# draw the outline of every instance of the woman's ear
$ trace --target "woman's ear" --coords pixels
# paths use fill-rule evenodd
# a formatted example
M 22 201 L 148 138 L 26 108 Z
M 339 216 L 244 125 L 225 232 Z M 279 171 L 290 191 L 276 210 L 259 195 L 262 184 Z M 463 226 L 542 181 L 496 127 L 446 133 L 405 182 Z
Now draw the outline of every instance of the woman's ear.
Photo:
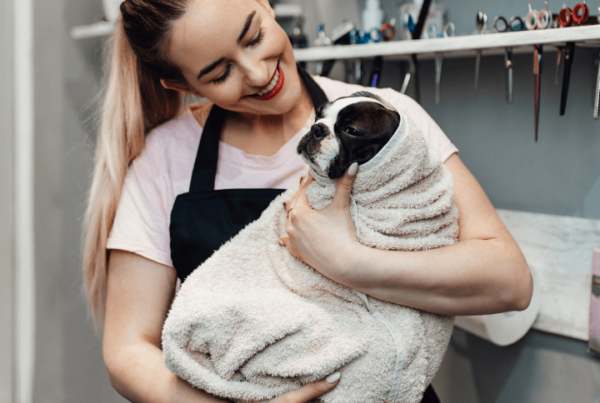
M 166 89 L 174 90 L 177 91 L 191 94 L 199 98 L 203 97 L 200 93 L 186 84 L 182 84 L 177 82 L 169 81 L 162 79 L 160 79 L 161 85 Z

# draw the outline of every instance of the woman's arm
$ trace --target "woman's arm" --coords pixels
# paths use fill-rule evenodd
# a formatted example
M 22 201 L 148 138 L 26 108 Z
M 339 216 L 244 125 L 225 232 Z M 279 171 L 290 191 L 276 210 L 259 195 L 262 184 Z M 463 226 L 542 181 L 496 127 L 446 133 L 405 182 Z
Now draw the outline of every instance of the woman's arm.
M 161 347 L 161 337 L 162 327 L 174 295 L 176 276 L 175 270 L 132 253 L 113 249 L 110 254 L 108 269 L 108 283 L 103 345 L 104 359 L 112 386 L 123 396 L 131 401 L 149 403 L 226 402 L 193 387 L 169 371 L 164 365 Z M 307 402 L 333 389 L 337 384 L 337 379 L 334 375 L 330 383 L 325 380 L 307 385 L 277 398 L 271 402 L 302 403 Z
M 293 209 L 288 215 L 288 237 L 282 241 L 293 254 L 332 279 L 376 298 L 436 313 L 452 315 L 486 314 L 525 309 L 528 305 L 532 295 L 532 281 L 528 266 L 518 246 L 498 216 L 482 188 L 455 153 L 444 163 L 454 177 L 455 202 L 459 212 L 459 242 L 453 245 L 426 251 L 411 252 L 378 250 L 361 245 L 358 241 L 349 210 L 349 197 L 354 177 L 347 174 L 340 179 L 333 202 L 326 209 L 319 211 L 310 208 L 305 192 L 310 179 L 304 183 L 292 203 Z
M 108 269 L 108 282 L 103 344 L 104 359 L 112 386 L 123 396 L 130 401 L 147 403 L 156 402 L 224 402 L 193 387 L 169 371 L 164 364 L 161 348 L 161 333 L 163 324 L 174 295 L 176 276 L 175 270 L 132 253 L 113 249 L 110 254 Z

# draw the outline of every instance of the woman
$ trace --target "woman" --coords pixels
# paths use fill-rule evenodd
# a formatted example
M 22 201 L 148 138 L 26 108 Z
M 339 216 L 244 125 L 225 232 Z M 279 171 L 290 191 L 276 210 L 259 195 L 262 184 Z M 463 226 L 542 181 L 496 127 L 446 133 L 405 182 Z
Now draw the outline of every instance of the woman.
M 290 43 L 276 21 L 268 0 L 126 0 L 121 7 L 122 19 L 117 23 L 89 206 L 84 264 L 87 296 L 97 323 L 104 323 L 104 358 L 113 387 L 129 400 L 144 402 L 217 402 L 222 400 L 193 388 L 165 369 L 160 344 L 162 325 L 175 292 L 177 280 L 181 280 L 226 239 L 257 216 L 276 195 L 299 178 L 302 161 L 293 151 L 299 136 L 314 120 L 314 108 L 329 99 L 356 91 L 356 86 L 309 76 L 297 68 Z M 288 209 L 287 237 L 281 240 L 291 253 L 332 279 L 380 299 L 442 314 L 483 314 L 527 308 L 533 285 L 525 259 L 475 179 L 463 165 L 454 147 L 427 114 L 410 99 L 391 90 L 376 90 L 417 122 L 432 148 L 441 153 L 454 177 L 456 203 L 460 216 L 460 239 L 455 245 L 425 252 L 378 251 L 359 245 L 347 205 L 353 177 L 349 172 L 339 180 L 335 201 L 323 211 L 311 210 L 304 192 L 311 179 L 305 180 Z M 274 399 L 283 402 L 307 402 L 335 387 L 339 373 Z M 181 113 L 181 94 L 193 94 L 211 101 Z M 423 401 L 438 401 L 430 388 Z

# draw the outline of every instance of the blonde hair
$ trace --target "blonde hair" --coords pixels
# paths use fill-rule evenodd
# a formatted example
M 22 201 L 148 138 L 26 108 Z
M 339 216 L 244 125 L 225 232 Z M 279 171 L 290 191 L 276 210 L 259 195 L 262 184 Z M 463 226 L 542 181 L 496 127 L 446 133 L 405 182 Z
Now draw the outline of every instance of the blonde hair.
M 164 89 L 160 82 L 160 78 L 182 82 L 180 71 L 164 57 L 165 47 L 172 22 L 185 12 L 185 1 L 161 0 L 126 0 L 121 7 L 121 15 L 116 24 L 116 30 L 108 44 L 109 59 L 107 65 L 109 73 L 105 86 L 105 94 L 102 107 L 101 122 L 96 146 L 94 171 L 84 226 L 85 235 L 83 265 L 85 293 L 96 327 L 103 323 L 106 298 L 108 253 L 106 248 L 108 236 L 113 224 L 129 164 L 139 155 L 143 148 L 146 134 L 155 127 L 177 115 L 181 106 L 181 96 L 175 91 Z M 159 24 L 148 24 L 149 13 Z

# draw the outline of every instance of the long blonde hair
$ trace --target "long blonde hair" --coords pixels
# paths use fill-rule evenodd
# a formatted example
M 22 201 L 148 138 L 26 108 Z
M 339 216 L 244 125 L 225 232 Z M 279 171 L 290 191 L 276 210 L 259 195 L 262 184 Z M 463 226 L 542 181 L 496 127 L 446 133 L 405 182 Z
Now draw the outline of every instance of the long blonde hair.
M 165 58 L 172 23 L 186 12 L 187 0 L 126 0 L 121 6 L 121 15 L 116 24 L 116 30 L 108 44 L 108 76 L 105 86 L 105 94 L 102 107 L 101 122 L 95 152 L 95 166 L 84 226 L 85 234 L 83 264 L 84 286 L 89 308 L 97 327 L 103 322 L 106 297 L 108 256 L 106 247 L 108 236 L 113 224 L 129 164 L 139 155 L 143 148 L 146 134 L 155 127 L 177 115 L 181 106 L 181 96 L 175 91 L 163 89 L 160 79 L 176 82 L 184 82 L 179 69 Z

